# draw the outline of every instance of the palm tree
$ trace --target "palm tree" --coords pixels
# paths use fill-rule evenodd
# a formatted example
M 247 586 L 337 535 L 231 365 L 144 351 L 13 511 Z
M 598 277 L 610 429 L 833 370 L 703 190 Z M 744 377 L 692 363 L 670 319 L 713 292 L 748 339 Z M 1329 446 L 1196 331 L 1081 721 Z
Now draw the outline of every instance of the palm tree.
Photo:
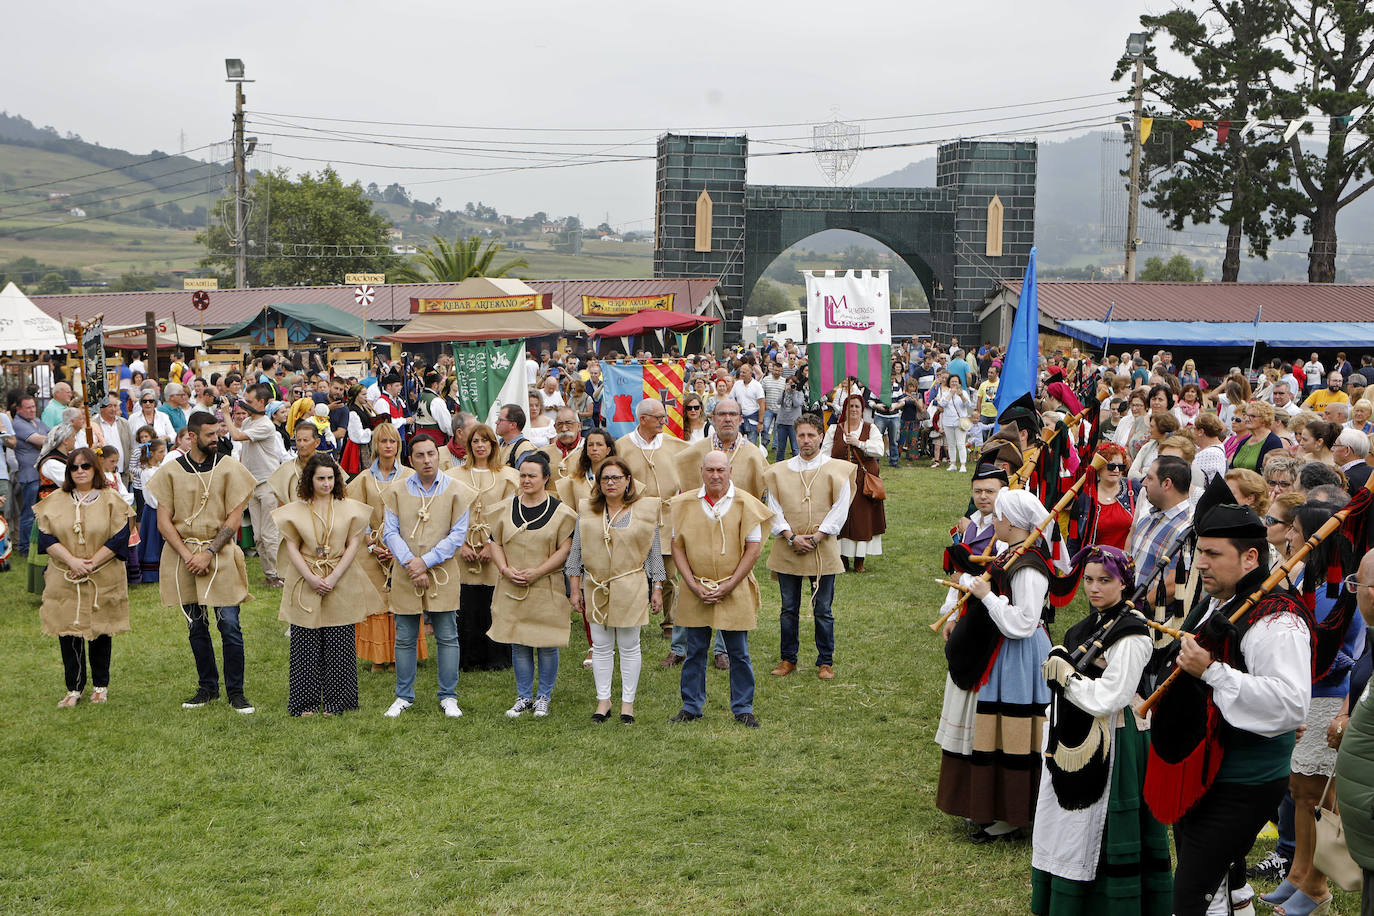
M 470 277 L 502 277 L 508 275 L 510 271 L 529 267 L 528 262 L 522 257 L 512 259 L 498 266 L 493 266 L 494 259 L 503 248 L 499 242 L 492 240 L 483 245 L 483 239 L 475 234 L 464 239 L 458 237 L 451 243 L 436 235 L 431 237 L 432 245 L 421 250 L 414 260 L 395 271 L 393 279 L 398 282 L 460 282 Z

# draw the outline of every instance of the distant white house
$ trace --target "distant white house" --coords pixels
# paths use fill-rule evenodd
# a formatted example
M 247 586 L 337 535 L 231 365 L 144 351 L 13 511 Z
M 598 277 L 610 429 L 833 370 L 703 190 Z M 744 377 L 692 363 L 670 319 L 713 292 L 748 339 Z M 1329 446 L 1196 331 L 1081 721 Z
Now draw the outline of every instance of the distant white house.
M 81 218 L 88 216 L 84 209 L 78 207 L 74 207 L 67 210 L 69 216 Z
M 415 246 L 402 244 L 392 244 L 391 249 L 394 254 L 405 255 L 415 254 L 419 251 Z
M 59 200 L 72 196 L 67 192 L 50 191 L 48 194 L 48 200 Z
M 387 238 L 394 241 L 398 241 L 403 238 L 403 234 L 402 230 L 393 226 L 388 228 L 386 232 Z

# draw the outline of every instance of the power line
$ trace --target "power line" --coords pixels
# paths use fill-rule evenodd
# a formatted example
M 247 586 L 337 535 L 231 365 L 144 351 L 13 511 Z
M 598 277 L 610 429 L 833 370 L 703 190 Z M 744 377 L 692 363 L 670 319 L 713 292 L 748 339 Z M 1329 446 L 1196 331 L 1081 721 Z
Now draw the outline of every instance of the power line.
M 228 170 L 208 175 L 198 176 L 159 188 L 155 188 L 152 192 L 141 190 L 90 201 L 78 201 L 72 206 L 88 207 L 123 199 L 139 196 L 145 196 L 149 193 L 164 192 L 171 189 L 201 182 L 207 182 L 217 177 L 229 174 Z M 31 218 L 37 215 L 42 210 L 16 213 L 11 212 L 12 208 L 0 208 L 0 222 L 6 222 L 18 219 Z M 23 206 L 46 205 L 49 201 L 38 201 Z M 205 163 L 197 168 L 206 168 Z M 211 193 L 207 190 L 201 193 Z
M 12 193 L 60 184 L 102 174 L 121 171 L 163 160 L 180 157 L 186 154 L 164 154 L 144 160 L 121 166 L 104 169 L 88 173 L 11 189 L 6 189 L 7 192 Z M 200 151 L 216 145 L 212 143 L 186 151 L 187 153 Z
M 118 211 L 110 214 L 83 217 L 43 226 L 18 229 L 5 234 L 6 237 L 17 237 L 28 234 L 34 234 L 83 222 L 106 219 L 155 208 L 163 205 L 202 196 L 207 192 L 198 191 L 193 193 L 152 204 Z

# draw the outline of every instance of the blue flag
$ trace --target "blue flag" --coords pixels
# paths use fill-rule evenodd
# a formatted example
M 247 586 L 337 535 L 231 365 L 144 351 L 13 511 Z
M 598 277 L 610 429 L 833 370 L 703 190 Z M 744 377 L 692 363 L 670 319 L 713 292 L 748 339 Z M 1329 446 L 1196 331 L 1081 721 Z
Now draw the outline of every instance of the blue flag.
M 1034 396 L 1038 372 L 1039 351 L 1038 347 L 1039 319 L 1036 273 L 1036 248 L 1032 247 L 1003 364 L 994 404 L 999 416 L 1006 407 L 1025 395 Z
M 644 383 L 643 366 L 638 364 L 624 365 L 602 362 L 603 378 L 602 411 L 604 424 L 613 437 L 619 437 L 629 433 L 637 425 L 633 409 L 644 397 Z

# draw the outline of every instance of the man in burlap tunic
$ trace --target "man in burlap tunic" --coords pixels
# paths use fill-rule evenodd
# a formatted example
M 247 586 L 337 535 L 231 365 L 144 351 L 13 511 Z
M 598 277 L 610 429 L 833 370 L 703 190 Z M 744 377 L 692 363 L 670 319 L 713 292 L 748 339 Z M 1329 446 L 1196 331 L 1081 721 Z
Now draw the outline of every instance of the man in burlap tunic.
M 687 656 L 682 665 L 681 684 L 682 708 L 670 721 L 685 722 L 701 718 L 705 699 L 707 653 L 713 628 L 722 631 L 729 657 L 731 709 L 738 723 L 757 729 L 759 723 L 753 712 L 755 682 L 747 642 L 748 631 L 756 626 L 760 601 L 758 585 L 751 572 L 762 547 L 762 524 L 773 516 L 762 502 L 732 485 L 730 459 L 720 451 L 707 452 L 700 469 L 702 488 L 676 496 L 670 510 L 674 561 L 684 580 L 679 600 L 678 621 L 686 630 Z
M 664 430 L 668 414 L 663 404 L 656 399 L 645 398 L 636 405 L 635 412 L 638 423 L 636 429 L 616 440 L 616 455 L 622 458 L 630 468 L 641 494 L 659 499 L 661 507 L 660 528 L 667 529 L 669 503 L 680 490 L 678 457 L 687 444 Z M 660 625 L 666 637 L 671 634 L 678 588 L 667 558 L 672 551 L 671 540 L 664 539 L 661 544 L 667 576 L 663 589 L 663 614 Z M 682 656 L 671 653 L 663 660 L 664 667 L 679 664 Z
M 848 514 L 856 468 L 852 463 L 826 455 L 820 448 L 824 435 L 823 421 L 812 413 L 802 416 L 794 426 L 800 455 L 772 465 L 765 474 L 769 507 L 773 512 L 772 533 L 775 538 L 767 566 L 777 577 L 781 595 L 780 628 L 780 663 L 770 674 L 784 677 L 796 670 L 799 650 L 799 621 L 803 577 L 811 580 L 818 676 L 822 680 L 833 679 L 834 623 L 832 607 L 836 574 L 843 572 L 837 539 Z
M 158 504 L 158 532 L 165 538 L 160 563 L 159 595 L 163 604 L 180 607 L 188 623 L 190 644 L 200 681 L 196 693 L 183 703 L 183 708 L 199 708 L 219 697 L 219 676 L 209 629 L 208 608 L 213 606 L 222 641 L 225 686 L 231 707 L 243 714 L 255 712 L 245 695 L 243 638 L 239 621 L 240 605 L 248 596 L 248 583 L 243 554 L 236 541 L 243 514 L 257 484 L 253 476 L 238 460 L 218 454 L 219 421 L 212 415 L 196 411 L 186 423 L 194 438 L 188 453 L 159 470 L 147 484 Z
M 393 556 L 391 607 L 396 619 L 396 698 L 384 715 L 394 719 L 413 704 L 417 662 L 416 645 L 421 636 L 421 614 L 427 613 L 435 633 L 440 708 L 452 719 L 462 715 L 456 697 L 459 662 L 456 610 L 459 605 L 462 565 L 457 556 L 469 528 L 469 508 L 476 496 L 476 490 L 440 472 L 437 443 L 425 433 L 418 433 L 411 442 L 411 455 L 415 474 L 386 488 L 382 495 L 384 507 L 383 541 Z

